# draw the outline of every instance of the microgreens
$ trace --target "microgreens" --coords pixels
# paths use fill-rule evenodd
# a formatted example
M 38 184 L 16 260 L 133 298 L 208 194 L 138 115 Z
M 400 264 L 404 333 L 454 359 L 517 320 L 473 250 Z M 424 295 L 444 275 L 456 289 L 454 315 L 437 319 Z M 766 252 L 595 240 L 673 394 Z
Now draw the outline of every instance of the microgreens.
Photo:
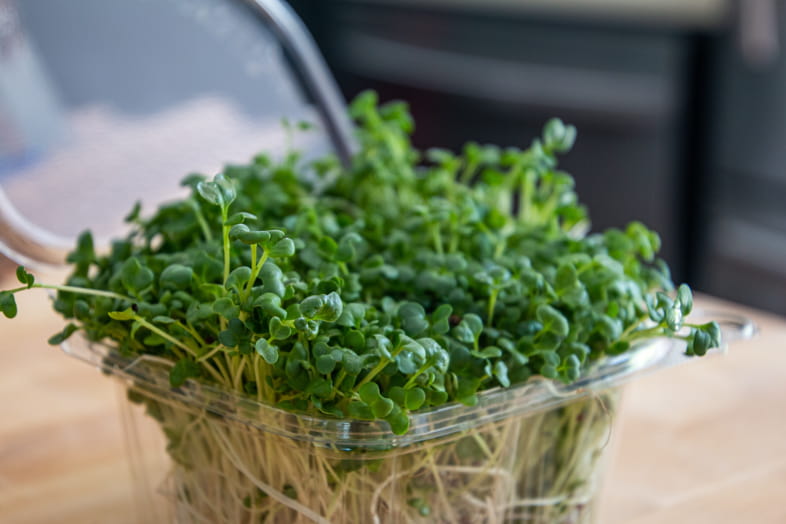
M 149 354 L 172 361 L 170 381 L 174 388 L 194 377 L 287 409 L 343 417 L 386 420 L 396 434 L 408 431 L 408 412 L 456 401 L 472 405 L 481 390 L 525 382 L 532 374 L 571 383 L 598 358 L 625 352 L 640 340 L 662 336 L 685 339 L 689 355 L 702 355 L 720 343 L 717 323 L 695 325 L 684 322 L 692 307 L 692 295 L 686 284 L 673 290 L 666 264 L 656 258 L 661 240 L 640 223 L 589 235 L 587 213 L 579 203 L 570 175 L 557 170 L 557 154 L 571 150 L 577 130 L 555 119 L 546 123 L 542 138 L 524 150 L 469 143 L 459 155 L 443 150 L 417 151 L 408 140 L 413 124 L 404 104 L 377 105 L 375 95 L 366 92 L 351 105 L 361 147 L 350 169 L 343 169 L 332 156 L 307 163 L 292 153 L 279 163 L 262 154 L 248 164 L 231 166 L 211 179 L 192 174 L 182 183 L 192 190 L 186 199 L 164 205 L 147 219 L 137 205 L 128 216 L 131 234 L 113 242 L 108 253 L 96 255 L 90 233 L 83 234 L 68 259 L 74 270 L 63 286 L 40 285 L 23 267 L 16 272 L 21 287 L 0 292 L 0 311 L 11 319 L 17 312 L 15 293 L 35 287 L 58 290 L 54 306 L 71 323 L 49 341 L 58 344 L 80 329 L 91 341 L 111 341 L 126 356 Z

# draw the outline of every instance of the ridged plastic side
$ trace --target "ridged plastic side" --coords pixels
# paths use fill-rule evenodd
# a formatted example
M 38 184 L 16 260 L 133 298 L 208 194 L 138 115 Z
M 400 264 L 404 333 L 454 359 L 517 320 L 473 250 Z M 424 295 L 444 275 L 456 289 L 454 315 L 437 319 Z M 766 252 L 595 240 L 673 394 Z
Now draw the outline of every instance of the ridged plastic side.
M 321 446 L 340 449 L 388 450 L 443 437 L 480 425 L 512 417 L 539 413 L 609 388 L 620 386 L 638 376 L 697 358 L 684 356 L 684 342 L 672 339 L 654 339 L 638 346 L 625 354 L 601 360 L 573 384 L 565 384 L 536 377 L 525 383 L 508 388 L 494 388 L 481 393 L 477 404 L 471 407 L 456 403 L 410 414 L 410 430 L 404 435 L 393 435 L 387 422 L 337 419 L 288 412 L 253 399 L 190 380 L 183 387 L 173 388 L 169 385 L 168 365 L 160 360 L 123 357 L 111 347 L 77 339 L 62 346 L 66 353 L 96 366 L 103 371 L 136 387 L 198 409 L 245 424 L 257 429 L 295 440 L 311 442 Z M 756 328 L 745 318 L 723 313 L 693 313 L 692 321 L 701 322 L 703 317 L 716 319 L 721 324 L 725 347 L 734 340 L 752 336 Z

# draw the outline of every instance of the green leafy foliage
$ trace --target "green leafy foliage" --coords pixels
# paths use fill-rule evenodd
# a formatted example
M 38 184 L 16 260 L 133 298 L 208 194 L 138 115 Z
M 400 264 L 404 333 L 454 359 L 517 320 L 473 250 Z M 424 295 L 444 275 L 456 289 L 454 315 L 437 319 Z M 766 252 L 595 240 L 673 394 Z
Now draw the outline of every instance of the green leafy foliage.
M 213 178 L 190 174 L 182 184 L 192 191 L 186 199 L 164 205 L 148 218 L 136 206 L 128 216 L 132 229 L 126 238 L 115 240 L 109 253 L 96 255 L 90 233 L 83 233 L 69 259 L 75 269 L 64 286 L 48 286 L 59 290 L 54 306 L 71 324 L 50 340 L 59 344 L 79 328 L 90 340 L 112 342 L 127 355 L 151 354 L 172 361 L 170 381 L 175 388 L 192 379 L 208 381 L 281 407 L 333 416 L 386 420 L 397 434 L 408 430 L 408 412 L 458 401 L 472 406 L 483 389 L 515 385 L 535 375 L 571 383 L 599 358 L 628 351 L 641 340 L 661 336 L 685 338 L 689 355 L 701 355 L 721 343 L 718 324 L 686 324 L 693 305 L 690 288 L 682 284 L 674 292 L 667 266 L 657 258 L 661 239 L 641 223 L 589 235 L 587 212 L 579 202 L 571 176 L 557 169 L 557 154 L 568 152 L 576 139 L 576 129 L 557 120 L 547 122 L 542 137 L 523 150 L 470 143 L 458 154 L 443 150 L 417 151 L 408 140 L 414 124 L 403 103 L 379 107 L 374 93 L 364 93 L 351 106 L 361 146 L 350 168 L 343 169 L 332 157 L 306 162 L 293 153 L 278 163 L 263 155 L 246 165 L 229 166 Z M 9 318 L 17 315 L 15 292 L 41 285 L 23 268 L 17 270 L 21 288 L 0 292 L 0 311 Z

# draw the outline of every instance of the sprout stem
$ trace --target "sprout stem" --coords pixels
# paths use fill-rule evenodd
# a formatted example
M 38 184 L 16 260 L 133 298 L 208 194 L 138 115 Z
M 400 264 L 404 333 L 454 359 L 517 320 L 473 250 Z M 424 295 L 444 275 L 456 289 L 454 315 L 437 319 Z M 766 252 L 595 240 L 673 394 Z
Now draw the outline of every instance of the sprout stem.
M 127 301 L 133 303 L 136 299 L 110 291 L 64 285 L 56 285 L 35 283 L 31 286 L 22 286 L 6 291 L 12 294 L 31 288 L 48 289 L 64 292 L 104 297 Z

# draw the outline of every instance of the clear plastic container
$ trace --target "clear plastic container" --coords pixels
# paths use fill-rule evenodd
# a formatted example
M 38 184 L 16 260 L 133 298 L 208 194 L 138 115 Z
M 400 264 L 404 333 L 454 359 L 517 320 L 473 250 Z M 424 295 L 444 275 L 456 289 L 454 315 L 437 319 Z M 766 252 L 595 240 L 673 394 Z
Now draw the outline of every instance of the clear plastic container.
M 386 422 L 343 420 L 296 414 L 192 381 L 179 388 L 170 388 L 167 363 L 150 358 L 126 359 L 109 347 L 76 343 L 63 347 L 67 353 L 92 363 L 119 381 L 128 399 L 123 408 L 142 522 L 281 523 L 353 523 L 446 522 L 574 524 L 595 522 L 596 501 L 622 385 L 635 376 L 687 360 L 680 341 L 658 339 L 618 357 L 603 360 L 577 382 L 567 385 L 535 377 L 523 385 L 483 392 L 476 406 L 453 404 L 412 414 L 410 431 L 403 435 L 393 435 Z M 711 314 L 722 325 L 725 342 L 750 336 L 755 330 L 747 320 L 727 315 Z

